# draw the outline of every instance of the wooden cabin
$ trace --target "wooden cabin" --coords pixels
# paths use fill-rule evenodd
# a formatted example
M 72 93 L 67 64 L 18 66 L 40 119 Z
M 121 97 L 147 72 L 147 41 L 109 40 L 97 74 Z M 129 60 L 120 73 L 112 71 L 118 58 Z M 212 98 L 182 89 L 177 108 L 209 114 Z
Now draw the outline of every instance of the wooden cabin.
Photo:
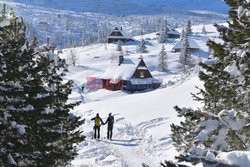
M 178 31 L 173 28 L 168 28 L 167 33 L 168 31 L 167 35 L 168 33 L 168 38 L 175 39 L 179 39 L 181 35 L 180 34 Z M 155 34 L 157 35 L 155 36 L 158 36 L 162 33 L 160 32 L 159 32 Z M 161 30 L 164 31 L 164 30 L 165 29 Z
M 125 36 L 122 32 L 122 28 L 120 29 L 117 27 L 116 27 L 107 38 L 108 38 L 108 43 L 112 43 L 116 42 L 121 41 L 125 43 L 131 41 L 133 41 L 133 39 Z
M 160 87 L 161 86 L 161 82 L 157 79 L 153 78 L 142 57 L 136 60 L 126 59 L 123 58 L 123 56 L 120 56 L 117 62 L 114 63 L 110 65 L 106 71 L 101 77 L 101 79 L 103 83 L 103 87 L 104 89 L 115 90 L 126 90 L 131 91 L 131 92 L 144 90 L 149 89 L 156 89 Z
M 199 45 L 193 40 L 194 39 L 188 38 L 189 44 L 189 49 L 191 52 L 195 52 L 200 50 L 200 49 Z M 184 39 L 182 39 L 173 47 L 172 52 L 180 52 L 183 47 L 184 43 Z

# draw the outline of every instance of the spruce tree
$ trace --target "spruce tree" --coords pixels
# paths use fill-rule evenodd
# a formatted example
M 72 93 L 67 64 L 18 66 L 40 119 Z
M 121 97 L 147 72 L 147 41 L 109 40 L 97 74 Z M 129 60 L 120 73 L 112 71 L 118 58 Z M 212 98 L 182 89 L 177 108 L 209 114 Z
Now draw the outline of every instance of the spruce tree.
M 140 53 L 147 53 L 148 52 L 147 49 L 145 42 L 146 41 L 142 38 L 137 48 L 137 52 Z
M 181 39 L 184 39 L 186 35 L 186 33 L 184 29 L 182 29 L 181 34 Z
M 165 21 L 161 31 L 158 39 L 159 43 L 163 43 L 167 41 L 168 37 L 168 23 L 166 19 Z
M 224 31 L 218 27 L 221 37 L 224 40 L 224 44 L 220 44 L 209 40 L 208 45 L 213 52 L 212 56 L 208 60 L 203 63 L 199 63 L 202 69 L 199 75 L 200 79 L 204 82 L 204 89 L 200 89 L 200 92 L 194 96 L 195 100 L 201 101 L 204 105 L 203 108 L 196 110 L 189 108 L 174 107 L 180 116 L 186 119 L 179 125 L 170 125 L 173 133 L 172 137 L 176 148 L 181 153 L 180 160 L 197 162 L 206 159 L 207 156 L 211 157 L 212 154 L 215 158 L 219 151 L 228 152 L 236 150 L 250 150 L 250 104 L 249 100 L 250 94 L 250 58 L 249 60 L 250 52 L 250 30 L 249 10 L 250 2 L 246 1 L 224 0 L 231 8 L 229 12 L 229 28 L 227 32 Z
M 161 50 L 159 54 L 158 63 L 157 67 L 159 71 L 164 72 L 168 72 L 168 66 L 166 60 L 167 62 L 167 53 L 166 53 L 164 45 L 163 45 Z
M 24 23 L 21 18 L 15 17 L 12 13 L 12 16 L 7 16 L 10 24 L 0 27 L 0 120 L 0 166 L 9 166 L 13 165 L 20 166 L 64 166 L 72 160 L 76 154 L 75 145 L 85 139 L 81 135 L 81 131 L 76 129 L 84 122 L 77 117 L 71 114 L 70 110 L 79 103 L 68 103 L 70 93 L 71 94 L 73 81 L 68 81 L 64 82 L 62 78 L 66 75 L 67 69 L 65 60 L 59 58 L 58 56 L 51 52 L 43 54 L 36 51 L 37 45 L 36 39 L 31 43 L 27 42 Z
M 205 26 L 203 26 L 202 31 L 203 34 L 207 34 L 207 32 Z
M 186 35 L 188 35 L 192 34 L 192 25 L 191 20 L 188 20 L 186 30 Z
M 187 36 L 185 36 L 183 40 L 182 38 L 183 43 L 183 47 L 182 47 L 179 59 L 179 63 L 181 63 L 183 65 L 184 69 L 185 72 L 186 70 L 186 68 L 192 64 L 191 60 L 192 60 L 191 54 L 189 41 Z

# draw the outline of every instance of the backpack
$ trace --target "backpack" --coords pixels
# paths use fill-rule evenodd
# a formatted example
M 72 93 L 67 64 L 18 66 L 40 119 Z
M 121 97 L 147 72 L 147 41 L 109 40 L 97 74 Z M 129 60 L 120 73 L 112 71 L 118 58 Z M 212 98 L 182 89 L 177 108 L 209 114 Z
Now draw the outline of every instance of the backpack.
M 95 119 L 95 124 L 96 126 L 100 126 L 101 124 L 101 119 L 97 117 Z

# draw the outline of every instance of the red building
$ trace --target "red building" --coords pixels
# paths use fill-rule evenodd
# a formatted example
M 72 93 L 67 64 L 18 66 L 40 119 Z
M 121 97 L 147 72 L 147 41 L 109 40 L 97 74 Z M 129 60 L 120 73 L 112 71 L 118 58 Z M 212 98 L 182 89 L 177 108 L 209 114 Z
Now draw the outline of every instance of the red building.
M 153 78 L 142 57 L 136 60 L 126 59 L 123 58 L 123 56 L 120 56 L 117 61 L 111 64 L 106 71 L 101 77 L 103 84 L 103 88 L 111 90 L 120 90 L 137 91 L 148 89 L 156 89 L 160 87 L 161 83 L 158 79 Z

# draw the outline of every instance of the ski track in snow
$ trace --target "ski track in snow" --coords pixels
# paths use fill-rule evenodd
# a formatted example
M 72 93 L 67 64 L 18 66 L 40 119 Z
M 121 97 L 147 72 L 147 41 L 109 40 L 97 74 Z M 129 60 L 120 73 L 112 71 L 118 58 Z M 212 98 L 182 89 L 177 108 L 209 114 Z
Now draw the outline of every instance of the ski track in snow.
M 152 136 L 148 136 L 147 133 L 150 129 L 167 123 L 168 118 L 160 118 L 154 119 L 147 121 L 134 125 L 128 122 L 123 118 L 116 116 L 116 120 L 113 132 L 113 140 L 111 141 L 106 139 L 106 130 L 107 126 L 101 126 L 101 137 L 100 141 L 93 139 L 93 130 L 85 131 L 86 139 L 80 146 L 81 149 L 78 157 L 75 161 L 75 166 L 84 167 L 103 167 L 107 166 L 118 167 L 125 167 L 142 166 L 142 162 L 153 166 L 159 165 L 157 164 L 152 164 L 155 160 L 152 158 L 158 154 L 153 150 L 165 150 L 169 148 L 165 147 L 171 143 L 171 138 L 169 137 L 163 138 L 155 144 L 156 142 L 152 140 Z M 84 113 L 83 117 L 88 117 L 94 114 L 91 110 Z M 86 126 L 93 127 L 93 122 L 89 121 L 86 121 Z M 78 162 L 81 161 L 81 163 Z

